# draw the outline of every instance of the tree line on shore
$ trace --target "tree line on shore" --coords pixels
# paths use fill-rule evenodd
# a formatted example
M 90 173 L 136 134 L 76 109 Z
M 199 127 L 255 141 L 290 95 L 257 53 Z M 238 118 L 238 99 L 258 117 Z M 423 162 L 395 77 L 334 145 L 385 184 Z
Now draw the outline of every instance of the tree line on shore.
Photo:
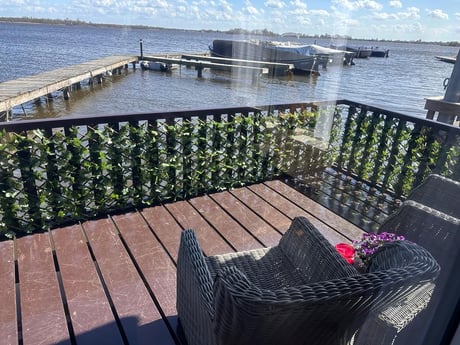
M 110 27 L 125 27 L 141 29 L 167 29 L 165 28 L 143 25 L 109 24 L 99 23 L 94 23 L 80 20 L 64 19 L 55 19 L 26 17 L 0 17 L 0 22 L 17 23 L 49 24 L 60 25 L 84 25 Z M 327 34 L 329 33 L 308 35 L 301 33 L 291 33 L 296 35 L 296 37 L 301 38 L 330 39 L 340 39 L 351 40 L 353 39 L 365 41 L 390 42 L 409 42 L 402 40 L 391 40 L 374 38 L 370 39 L 353 38 L 347 35 Z M 230 34 L 253 35 L 272 37 L 284 36 L 266 29 L 258 30 L 250 30 L 238 28 L 227 30 L 198 30 L 203 32 L 217 32 Z M 446 46 L 460 46 L 460 41 L 440 42 L 428 42 L 420 40 L 410 41 L 412 43 L 435 43 Z M 175 29 L 167 28 L 169 30 L 173 30 Z M 196 30 L 189 30 L 192 31 L 198 31 Z

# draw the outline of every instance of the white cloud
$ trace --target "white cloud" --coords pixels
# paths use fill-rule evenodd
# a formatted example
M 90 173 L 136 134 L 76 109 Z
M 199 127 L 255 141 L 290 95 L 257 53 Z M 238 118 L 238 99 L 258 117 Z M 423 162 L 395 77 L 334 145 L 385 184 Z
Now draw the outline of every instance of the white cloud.
M 376 12 L 372 14 L 372 18 L 378 19 L 381 20 L 390 20 L 403 21 L 411 19 L 412 20 L 416 20 L 420 19 L 420 11 L 418 8 L 414 7 L 410 7 L 405 10 L 406 11 L 401 11 L 396 13 L 378 12 Z
M 295 0 L 290 2 L 292 8 L 289 12 L 290 15 L 292 15 L 296 16 L 296 20 L 299 21 L 299 24 L 306 25 L 310 24 L 310 20 L 306 17 L 309 13 L 307 8 L 307 4 L 303 2 L 300 0 Z
M 353 10 L 354 8 L 352 2 L 351 2 L 348 0 L 333 0 L 332 3 L 333 4 L 339 6 L 337 7 L 342 7 L 348 10 Z
M 259 13 L 259 12 L 255 7 L 251 6 L 247 6 L 246 9 L 247 12 L 252 15 L 258 15 Z
M 226 1 L 225 0 L 221 0 L 219 3 L 219 5 L 221 9 L 224 13 L 224 14 L 229 15 L 232 13 L 233 13 L 233 8 L 232 10 L 231 4 L 230 4 Z
M 376 1 L 372 0 L 359 0 L 355 1 L 343 0 L 333 0 L 332 3 L 348 10 L 368 9 L 375 10 L 381 10 L 383 7 L 383 5 Z
M 426 12 L 427 10 L 428 15 L 434 18 L 443 19 L 448 19 L 448 14 L 444 12 L 441 9 L 429 10 L 427 8 Z
M 390 6 L 391 7 L 398 8 L 402 8 L 402 4 L 401 1 L 397 0 L 392 0 L 389 2 Z
M 267 7 L 272 8 L 276 8 L 280 9 L 285 7 L 287 5 L 282 1 L 272 0 L 268 0 L 263 4 Z
M 397 13 L 398 19 L 410 19 L 408 18 L 415 19 L 419 19 L 420 17 L 420 9 L 419 9 L 415 7 L 408 7 L 405 12 L 399 12 Z
M 366 8 L 374 10 L 381 10 L 383 7 L 383 5 L 375 1 L 371 0 L 361 0 L 363 1 L 359 1 L 361 7 Z
M 307 9 L 307 4 L 303 2 L 300 0 L 293 0 L 295 1 L 291 1 L 291 3 L 294 7 L 303 9 Z
M 332 14 L 325 10 L 310 10 L 309 13 L 315 16 L 322 17 L 330 17 L 331 15 Z

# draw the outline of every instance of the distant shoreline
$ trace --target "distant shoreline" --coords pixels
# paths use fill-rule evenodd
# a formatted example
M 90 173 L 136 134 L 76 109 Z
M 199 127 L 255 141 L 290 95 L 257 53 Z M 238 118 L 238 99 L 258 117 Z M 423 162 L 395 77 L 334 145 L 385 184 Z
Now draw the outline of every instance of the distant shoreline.
M 97 27 L 120 28 L 145 29 L 154 30 L 172 30 L 183 31 L 212 32 L 232 34 L 238 34 L 259 35 L 276 37 L 283 36 L 283 34 L 278 34 L 265 29 L 261 30 L 246 30 L 238 28 L 224 31 L 218 30 L 203 29 L 199 30 L 195 29 L 183 29 L 171 28 L 157 27 L 145 25 L 114 24 L 106 23 L 95 23 L 78 20 L 64 19 L 51 19 L 43 18 L 21 17 L 0 17 L 0 23 L 29 24 L 67 25 L 72 26 L 90 26 Z M 341 39 L 365 41 L 380 42 L 412 43 L 429 44 L 438 44 L 444 46 L 460 47 L 460 41 L 445 42 L 443 41 L 434 41 L 434 42 L 418 40 L 414 41 L 400 40 L 374 39 L 352 38 L 352 37 L 336 35 L 312 35 L 298 34 L 298 37 L 306 38 L 327 39 Z

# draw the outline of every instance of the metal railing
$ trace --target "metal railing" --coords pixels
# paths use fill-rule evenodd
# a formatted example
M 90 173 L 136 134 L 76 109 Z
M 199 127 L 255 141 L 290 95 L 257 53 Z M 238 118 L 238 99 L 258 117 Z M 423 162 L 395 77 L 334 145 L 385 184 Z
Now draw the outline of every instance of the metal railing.
M 311 169 L 312 163 L 322 167 L 329 165 L 384 192 L 403 197 L 429 173 L 434 172 L 460 179 L 460 128 L 412 117 L 341 99 L 335 102 L 324 102 L 184 111 L 20 121 L 0 124 L 0 237 L 10 237 L 41 230 L 57 225 L 106 213 L 182 199 L 274 178 L 287 173 L 299 181 L 318 172 Z M 326 113 L 332 125 L 326 138 L 321 139 L 323 146 L 300 140 L 299 135 L 314 138 L 317 127 L 324 126 L 322 112 Z

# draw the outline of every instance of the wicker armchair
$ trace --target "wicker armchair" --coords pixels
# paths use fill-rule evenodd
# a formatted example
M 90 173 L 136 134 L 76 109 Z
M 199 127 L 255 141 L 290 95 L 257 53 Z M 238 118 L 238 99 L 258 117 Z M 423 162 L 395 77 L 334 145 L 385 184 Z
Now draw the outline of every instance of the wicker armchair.
M 456 218 L 460 218 L 460 182 L 435 174 L 431 174 L 417 187 L 412 190 L 406 200 L 411 200 L 435 209 L 448 215 Z
M 203 254 L 192 229 L 182 232 L 177 271 L 177 307 L 180 324 L 189 345 L 212 345 L 303 344 L 351 344 L 368 314 L 375 314 L 393 304 L 401 304 L 420 289 L 423 289 L 435 279 L 440 268 L 428 252 L 414 243 L 399 241 L 383 246 L 374 256 L 367 273 L 360 274 L 339 255 L 334 248 L 306 218 L 297 217 L 292 223 L 289 229 L 283 236 L 278 246 L 250 251 L 207 257 Z
M 440 266 L 441 270 L 428 307 L 396 338 L 395 344 L 401 345 L 406 344 L 443 344 L 449 342 L 441 338 L 454 334 L 457 324 L 449 324 L 455 317 L 456 309 L 460 302 L 460 280 L 458 274 L 458 267 L 460 263 L 460 219 L 439 211 L 440 208 L 458 217 L 459 201 L 459 197 L 454 198 L 455 188 L 459 187 L 459 183 L 432 174 L 425 183 L 415 189 L 410 195 L 411 200 L 406 200 L 395 213 L 386 219 L 379 228 L 379 232 L 391 232 L 404 235 L 407 240 L 412 241 L 427 249 L 433 256 Z M 442 191 L 447 193 L 446 199 L 438 204 L 437 200 L 442 200 Z M 438 207 L 436 209 L 426 206 L 427 204 Z M 425 205 L 413 200 L 425 201 Z M 423 191 L 432 195 L 425 195 Z

